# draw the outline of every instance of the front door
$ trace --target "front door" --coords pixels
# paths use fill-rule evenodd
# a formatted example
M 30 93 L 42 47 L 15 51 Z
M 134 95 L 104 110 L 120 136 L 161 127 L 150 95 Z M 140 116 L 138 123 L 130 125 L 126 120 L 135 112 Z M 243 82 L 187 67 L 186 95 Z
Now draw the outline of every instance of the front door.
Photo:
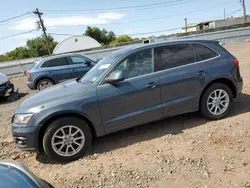
M 85 75 L 93 66 L 92 64 L 86 64 L 86 61 L 90 61 L 88 60 L 83 58 L 82 56 L 74 55 L 75 56 L 71 56 L 67 57 L 68 60 L 71 68 L 72 70 L 72 76 L 70 77 L 74 78 L 81 77 Z
M 154 63 L 152 55 L 152 49 L 146 49 L 134 53 L 130 55 L 124 59 L 119 63 L 115 67 L 111 72 L 117 70 L 122 70 L 126 79 L 123 81 L 113 85 L 106 83 L 101 84 L 97 88 L 97 92 L 103 124 L 105 129 L 107 133 L 117 131 L 117 130 L 130 127 L 158 119 L 162 114 L 162 109 L 160 95 L 159 79 L 158 75 L 154 73 Z

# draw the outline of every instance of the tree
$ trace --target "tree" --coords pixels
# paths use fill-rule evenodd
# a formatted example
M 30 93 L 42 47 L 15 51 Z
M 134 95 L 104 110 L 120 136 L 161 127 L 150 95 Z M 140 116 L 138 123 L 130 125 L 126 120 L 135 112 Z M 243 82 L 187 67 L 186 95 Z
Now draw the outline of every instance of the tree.
M 26 48 L 28 47 L 19 47 L 14 50 L 10 52 L 6 53 L 6 56 L 7 60 L 12 60 L 21 59 L 28 58 L 32 57 L 30 51 Z
M 7 59 L 5 55 L 0 55 L 0 62 L 7 61 Z
M 48 55 L 48 50 L 45 42 L 45 38 L 43 35 L 42 37 L 38 37 L 34 39 L 28 40 L 25 47 L 19 47 L 12 51 L 7 53 L 6 56 L 7 60 L 11 60 L 22 59 L 26 58 L 37 57 L 41 56 Z M 55 40 L 54 42 L 54 38 L 50 36 L 48 36 L 49 45 L 50 51 L 53 51 L 55 47 L 58 44 Z
M 101 30 L 97 27 L 90 27 L 88 26 L 85 32 L 85 35 L 93 38 L 103 45 L 107 45 L 114 41 L 116 39 L 115 35 L 113 31 L 109 31 L 105 30 L 106 29 Z
M 113 44 L 117 44 L 122 43 L 133 41 L 133 40 L 130 36 L 126 35 L 122 35 L 117 38 L 116 39 L 113 43 Z
M 32 57 L 37 57 L 46 55 L 50 55 L 48 54 L 48 50 L 46 44 L 45 38 L 43 35 L 42 37 L 38 37 L 34 39 L 28 40 L 26 43 L 27 46 L 30 52 Z M 52 36 L 48 36 L 48 40 L 50 51 L 52 52 L 58 43 L 54 41 L 54 39 Z

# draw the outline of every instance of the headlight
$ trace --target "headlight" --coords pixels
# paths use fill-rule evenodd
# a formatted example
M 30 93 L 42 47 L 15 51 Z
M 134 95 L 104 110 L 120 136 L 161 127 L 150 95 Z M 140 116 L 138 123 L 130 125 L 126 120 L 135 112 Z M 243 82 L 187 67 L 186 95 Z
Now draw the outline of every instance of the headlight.
M 13 119 L 13 123 L 23 125 L 28 125 L 28 124 L 33 116 L 33 114 L 15 114 Z

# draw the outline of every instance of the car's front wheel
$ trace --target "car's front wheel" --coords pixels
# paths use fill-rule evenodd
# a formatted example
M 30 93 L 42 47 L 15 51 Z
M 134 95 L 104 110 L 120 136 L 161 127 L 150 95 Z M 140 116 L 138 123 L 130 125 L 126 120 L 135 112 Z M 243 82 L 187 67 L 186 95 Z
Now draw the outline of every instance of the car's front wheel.
M 228 115 L 232 107 L 233 103 L 233 95 L 231 90 L 227 85 L 220 83 L 216 83 L 207 88 L 206 90 L 202 96 L 200 103 L 200 110 L 203 115 L 207 118 L 214 120 L 217 120 L 223 118 Z
M 90 129 L 86 122 L 81 119 L 73 117 L 63 117 L 65 118 L 60 118 L 51 123 L 48 129 L 47 129 L 43 138 L 43 147 L 47 155 L 52 159 L 59 162 L 69 162 L 77 159 L 84 155 L 87 149 L 91 146 L 92 138 L 91 130 Z

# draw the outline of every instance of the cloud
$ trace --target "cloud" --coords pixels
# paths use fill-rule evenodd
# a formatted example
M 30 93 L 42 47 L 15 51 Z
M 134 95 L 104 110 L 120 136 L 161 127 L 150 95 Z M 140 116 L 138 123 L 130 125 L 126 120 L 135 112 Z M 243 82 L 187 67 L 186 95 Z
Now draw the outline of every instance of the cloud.
M 65 17 L 45 18 L 45 23 L 46 27 L 68 26 L 85 25 L 89 25 L 106 24 L 111 22 L 114 21 L 122 19 L 125 15 L 120 13 L 117 13 L 111 12 L 109 13 L 105 13 L 99 14 L 95 16 L 86 16 L 82 15 L 78 16 Z M 16 30 L 20 30 L 35 29 L 36 28 L 35 24 L 35 20 L 31 18 L 26 18 L 28 19 L 24 19 L 18 23 L 14 26 L 9 28 L 10 29 Z

